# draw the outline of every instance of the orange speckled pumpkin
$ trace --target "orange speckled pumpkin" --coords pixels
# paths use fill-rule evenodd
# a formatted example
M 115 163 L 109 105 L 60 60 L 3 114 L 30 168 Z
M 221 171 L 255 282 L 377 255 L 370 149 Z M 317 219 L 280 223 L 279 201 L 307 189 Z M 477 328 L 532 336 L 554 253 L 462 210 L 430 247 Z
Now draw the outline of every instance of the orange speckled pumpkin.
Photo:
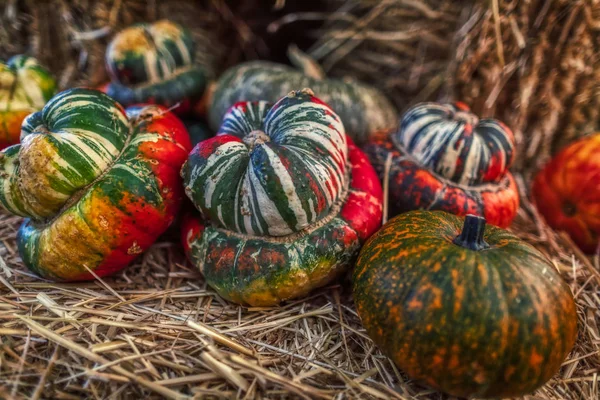
M 532 193 L 537 207 L 550 226 L 557 230 L 565 230 L 584 252 L 591 253 L 598 251 L 600 244 L 600 133 L 595 135 L 582 139 L 568 146 L 558 154 L 539 172 L 534 181 Z
M 410 211 L 391 220 L 365 244 L 359 256 L 354 275 L 354 296 L 358 312 L 370 338 L 409 376 L 454 396 L 498 398 L 518 396 L 531 392 L 543 384 L 554 375 L 574 344 L 577 332 L 577 321 L 575 305 L 571 292 L 548 259 L 537 250 L 505 230 L 490 225 L 485 229 L 485 219 L 471 215 L 464 218 L 440 211 Z

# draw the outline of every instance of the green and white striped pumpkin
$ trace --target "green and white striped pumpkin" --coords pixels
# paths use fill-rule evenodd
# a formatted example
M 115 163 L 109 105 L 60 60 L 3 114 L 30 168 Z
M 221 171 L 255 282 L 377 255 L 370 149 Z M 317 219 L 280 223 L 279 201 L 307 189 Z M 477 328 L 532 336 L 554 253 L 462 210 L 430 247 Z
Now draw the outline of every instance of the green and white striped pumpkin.
M 329 282 L 345 270 L 356 255 L 362 242 L 380 227 L 382 210 L 382 191 L 375 172 L 365 156 L 346 135 L 339 116 L 309 90 L 293 91 L 273 105 L 263 101 L 236 103 L 227 113 L 216 137 L 200 142 L 190 154 L 182 170 L 186 193 L 201 213 L 203 218 L 191 216 L 184 218 L 182 232 L 183 244 L 190 259 L 203 273 L 208 283 L 224 297 L 238 303 L 257 305 L 274 305 L 284 300 L 300 296 Z
M 17 240 L 21 257 L 26 265 L 41 276 L 56 280 L 80 280 L 94 278 L 89 270 L 102 277 L 124 267 L 154 242 L 173 220 L 183 199 L 183 190 L 179 173 L 191 146 L 184 124 L 164 107 L 153 105 L 131 107 L 125 110 L 113 99 L 98 91 L 78 88 L 62 92 L 51 99 L 42 110 L 27 117 L 23 124 L 21 144 L 11 146 L 0 153 L 0 207 L 13 214 L 28 217 L 20 228 Z
M 7 63 L 0 63 L 0 149 L 18 143 L 23 119 L 30 113 L 40 110 L 56 92 L 56 83 L 50 72 L 40 65 L 36 59 L 23 55 L 13 56 Z
M 192 199 L 207 218 L 225 228 L 243 234 L 281 236 L 297 232 L 327 215 L 336 201 L 338 201 L 346 183 L 347 144 L 343 125 L 325 104 L 307 100 L 304 93 L 286 97 L 275 106 L 266 102 L 238 103 L 229 111 L 218 134 L 238 136 L 241 140 L 224 143 L 219 147 L 219 152 L 206 159 L 191 154 L 186 181 Z
M 179 103 L 179 107 L 173 111 L 181 114 L 189 112 L 196 101 L 200 99 L 204 92 L 208 78 L 204 68 L 196 64 L 196 53 L 194 41 L 189 31 L 176 23 L 166 20 L 161 20 L 151 24 L 143 23 L 132 26 L 118 33 L 107 48 L 106 61 L 112 82 L 107 86 L 107 94 L 126 106 L 139 103 L 151 103 L 169 107 Z
M 290 59 L 300 70 L 276 63 L 264 61 L 253 61 L 240 64 L 227 70 L 216 83 L 209 108 L 209 122 L 214 131 L 218 129 L 226 112 L 235 103 L 241 101 L 267 101 L 273 103 L 291 91 L 304 87 L 310 87 L 318 98 L 324 101 L 339 115 L 348 135 L 359 145 L 365 143 L 375 133 L 394 129 L 397 125 L 397 114 L 395 109 L 383 93 L 374 88 L 356 81 L 351 81 L 325 78 L 324 74 L 318 65 L 298 50 L 290 50 Z

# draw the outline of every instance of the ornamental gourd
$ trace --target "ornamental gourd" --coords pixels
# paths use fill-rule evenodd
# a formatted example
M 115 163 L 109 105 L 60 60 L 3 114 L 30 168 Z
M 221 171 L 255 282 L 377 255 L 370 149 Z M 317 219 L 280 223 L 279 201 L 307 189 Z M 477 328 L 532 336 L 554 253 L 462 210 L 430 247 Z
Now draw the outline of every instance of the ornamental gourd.
M 40 110 L 54 94 L 56 90 L 56 83 L 50 72 L 41 66 L 34 58 L 22 55 L 12 57 L 7 63 L 0 62 L 0 150 L 8 146 L 18 143 L 21 130 L 21 124 L 26 116 L 33 112 Z
M 93 278 L 92 271 L 99 276 L 107 275 L 124 267 L 151 245 L 173 220 L 184 196 L 179 172 L 191 147 L 185 127 L 172 113 L 160 106 L 143 106 L 124 109 L 111 98 L 98 91 L 85 89 L 71 89 L 54 96 L 40 112 L 29 115 L 23 122 L 21 144 L 12 146 L 0 153 L 0 206 L 9 212 L 26 218 L 19 231 L 17 239 L 20 255 L 26 265 L 40 276 L 58 281 L 73 281 Z
M 365 244 L 359 256 L 354 274 L 353 291 L 358 312 L 368 334 L 381 349 L 410 377 L 452 395 L 462 397 L 506 398 L 530 393 L 551 378 L 557 371 L 574 344 L 577 334 L 577 318 L 575 304 L 569 288 L 561 279 L 554 266 L 542 253 L 505 230 L 492 226 L 485 227 L 485 219 L 475 216 L 459 217 L 440 211 L 412 211 L 393 218 Z
M 170 107 L 179 104 L 174 110 L 177 114 L 185 114 L 190 112 L 203 95 L 208 78 L 206 69 L 196 63 L 196 51 L 194 42 L 190 32 L 182 26 L 167 20 L 161 20 L 151 24 L 143 23 L 134 25 L 118 33 L 107 48 L 106 61 L 111 82 L 106 88 L 106 93 L 125 106 L 141 103 L 151 103 Z
M 393 129 L 397 126 L 396 111 L 387 98 L 378 90 L 356 81 L 327 79 L 319 66 L 306 55 L 293 46 L 288 53 L 291 61 L 299 70 L 277 63 L 262 61 L 253 61 L 240 64 L 225 71 L 212 89 L 213 93 L 209 102 L 209 123 L 212 130 L 217 130 L 230 106 L 239 101 L 256 101 L 261 100 L 274 102 L 296 88 L 310 87 L 318 97 L 328 104 L 341 119 L 347 133 L 360 146 L 378 131 Z
M 402 118 L 399 130 L 387 138 L 376 138 L 366 146 L 365 150 L 381 179 L 389 182 L 390 211 L 392 215 L 416 209 L 441 210 L 463 216 L 469 214 L 482 215 L 489 223 L 502 227 L 509 226 L 516 214 L 519 204 L 519 197 L 514 179 L 508 170 L 514 158 L 514 139 L 511 130 L 499 121 L 492 119 L 479 119 L 463 103 L 449 104 L 423 103 L 410 108 Z
M 537 175 L 533 184 L 532 193 L 535 204 L 550 226 L 557 230 L 563 230 L 567 232 L 578 246 L 586 253 L 592 254 L 600 250 L 600 133 L 576 141 L 558 153 Z
M 184 247 L 191 261 L 200 268 L 207 281 L 221 296 L 234 302 L 256 306 L 267 306 L 306 294 L 312 289 L 326 284 L 342 272 L 356 256 L 361 244 L 380 226 L 382 213 L 382 191 L 376 175 L 365 156 L 347 137 L 339 117 L 309 90 L 304 90 L 291 93 L 273 105 L 265 101 L 236 103 L 227 113 L 217 136 L 202 142 L 192 151 L 182 171 L 186 193 L 201 213 L 203 218 L 187 218 L 183 228 Z

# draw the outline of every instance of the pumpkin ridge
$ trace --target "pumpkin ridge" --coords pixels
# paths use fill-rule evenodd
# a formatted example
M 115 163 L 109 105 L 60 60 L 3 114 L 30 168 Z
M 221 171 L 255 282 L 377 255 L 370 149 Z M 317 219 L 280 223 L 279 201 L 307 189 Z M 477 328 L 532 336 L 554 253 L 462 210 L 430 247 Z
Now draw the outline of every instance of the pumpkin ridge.
M 462 184 L 456 182 L 439 174 L 434 169 L 429 169 L 428 172 L 442 182 L 445 188 L 450 184 L 466 191 L 480 192 L 493 191 L 495 187 L 499 185 L 503 186 L 507 186 L 509 179 L 510 172 L 507 172 L 507 174 L 497 182 L 488 182 L 474 185 Z M 407 160 L 417 164 L 418 165 L 423 168 L 428 168 L 424 165 L 413 156 L 410 153 L 405 147 L 398 143 L 395 135 L 390 135 L 390 139 L 394 145 L 400 152 L 400 156 L 396 158 L 397 162 L 401 162 Z M 431 204 L 429 208 L 433 207 L 435 204 Z M 443 194 L 439 195 L 443 197 Z
M 220 227 L 215 224 L 212 225 L 216 231 L 229 234 L 227 236 L 235 237 L 244 240 L 260 240 L 271 243 L 291 243 L 301 238 L 310 234 L 316 230 L 327 224 L 337 217 L 348 198 L 348 195 L 353 191 L 350 187 L 351 179 L 350 179 L 352 164 L 348 161 L 346 164 L 345 177 L 341 192 L 337 200 L 332 205 L 328 214 L 320 219 L 308 225 L 299 231 L 282 236 L 266 236 L 254 235 L 237 232 Z
M 94 186 L 106 176 L 118 162 L 122 161 L 121 159 L 128 147 L 133 136 L 135 136 L 133 131 L 138 129 L 140 127 L 132 125 L 125 139 L 122 149 L 112 162 L 110 162 L 101 174 L 100 174 L 88 184 L 75 192 L 58 211 L 57 213 L 50 218 L 43 219 L 38 221 L 31 219 L 31 225 L 38 229 L 44 229 L 53 223 L 65 213 L 70 208 L 84 197 L 90 188 Z

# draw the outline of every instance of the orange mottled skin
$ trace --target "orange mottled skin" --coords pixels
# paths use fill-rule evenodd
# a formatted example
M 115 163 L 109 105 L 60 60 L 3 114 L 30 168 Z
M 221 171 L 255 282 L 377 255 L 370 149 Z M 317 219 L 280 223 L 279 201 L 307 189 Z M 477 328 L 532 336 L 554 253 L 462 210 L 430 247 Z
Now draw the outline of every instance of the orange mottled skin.
M 534 181 L 532 193 L 536 205 L 550 226 L 557 230 L 566 231 L 580 248 L 585 252 L 590 254 L 599 251 L 600 241 L 600 133 L 577 141 L 567 147 L 558 154 L 539 172 Z
M 365 244 L 359 256 L 354 276 L 354 296 L 358 312 L 370 338 L 410 377 L 449 394 L 462 397 L 512 397 L 530 393 L 554 375 L 573 346 L 577 333 L 577 321 L 575 305 L 569 289 L 545 256 L 507 231 L 488 225 L 483 238 L 490 247 L 482 250 L 472 250 L 452 243 L 462 230 L 463 218 L 443 212 L 412 211 L 392 219 Z

